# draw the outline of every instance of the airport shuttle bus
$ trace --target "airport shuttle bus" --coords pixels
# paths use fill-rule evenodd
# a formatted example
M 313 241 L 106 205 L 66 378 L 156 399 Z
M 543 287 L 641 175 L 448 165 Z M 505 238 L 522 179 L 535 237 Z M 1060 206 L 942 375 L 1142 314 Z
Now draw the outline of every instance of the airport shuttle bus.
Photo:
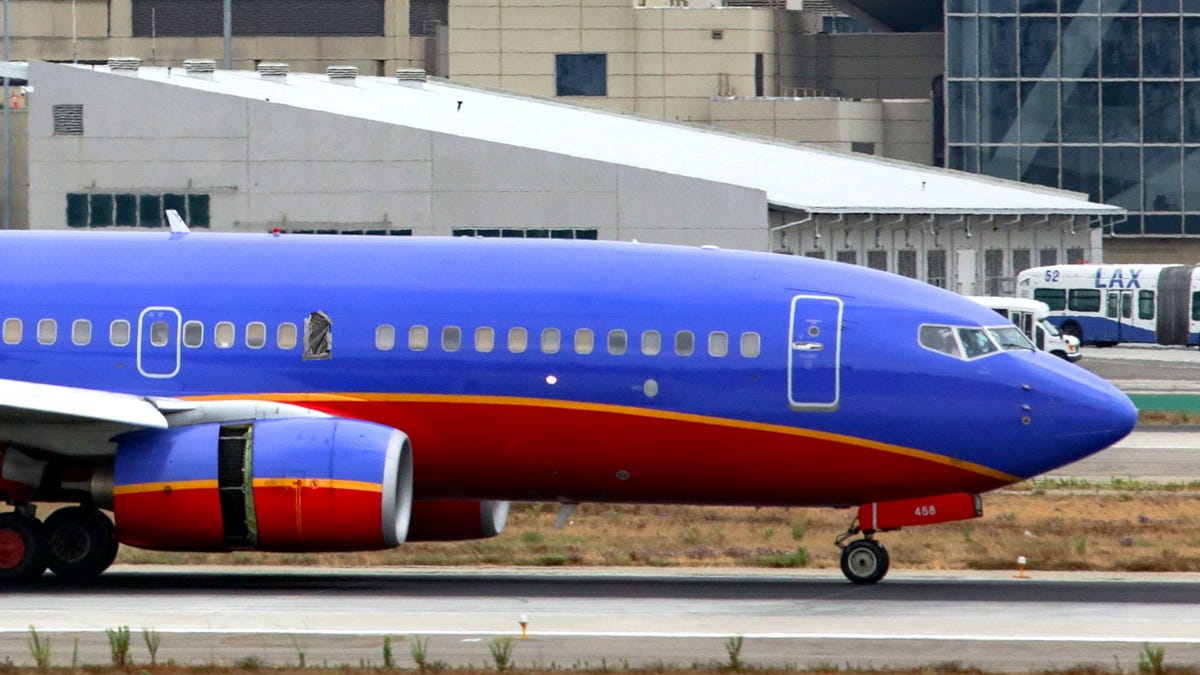
M 1022 271 L 1017 278 L 1017 296 L 1046 302 L 1050 309 L 1049 321 L 1066 334 L 1076 336 L 1083 344 L 1112 345 L 1124 342 L 1153 343 L 1164 345 L 1197 345 L 1200 341 L 1200 278 L 1197 266 L 1160 264 L 1081 264 L 1037 267 Z

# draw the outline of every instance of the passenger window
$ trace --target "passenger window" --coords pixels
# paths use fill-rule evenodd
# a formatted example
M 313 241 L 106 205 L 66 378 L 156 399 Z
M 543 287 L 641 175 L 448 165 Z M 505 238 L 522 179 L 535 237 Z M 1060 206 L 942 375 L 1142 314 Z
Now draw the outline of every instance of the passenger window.
M 958 358 L 963 358 L 952 327 L 940 325 L 922 325 L 919 330 L 919 344 L 924 348 Z
M 1073 289 L 1069 291 L 1068 302 L 1068 309 L 1072 311 L 1081 312 L 1099 312 L 1101 307 L 1100 291 L 1095 289 Z
M 742 332 L 740 340 L 740 352 L 742 357 L 749 358 L 757 358 L 760 354 L 761 346 L 761 342 L 759 334 L 752 332 Z
M 1122 317 L 1127 319 L 1132 317 L 1133 308 L 1132 307 L 1133 301 L 1131 292 L 1121 293 L 1121 313 Z
M 11 345 L 20 344 L 23 334 L 23 324 L 21 320 L 17 318 L 9 318 L 5 320 L 3 327 L 3 338 L 5 343 Z
M 247 347 L 254 349 L 258 349 L 264 347 L 266 343 L 266 327 L 264 323 L 260 322 L 252 322 L 247 325 L 245 338 Z
M 157 347 L 167 346 L 170 336 L 170 330 L 167 322 L 158 321 L 152 323 L 150 327 L 150 342 L 152 346 Z
M 91 321 L 80 319 L 74 321 L 72 325 L 72 341 L 74 345 L 83 346 L 90 344 L 92 336 L 92 330 Z
M 507 342 L 509 352 L 516 354 L 524 353 L 528 347 L 528 334 L 526 329 L 522 327 L 514 327 L 509 330 Z
M 1044 302 L 1048 305 L 1051 311 L 1055 311 L 1064 309 L 1066 302 L 1066 291 L 1062 289 L 1044 288 L 1034 289 L 1034 299 Z
M 710 333 L 708 343 L 708 352 L 710 356 L 717 357 L 725 357 L 728 353 L 728 335 L 721 331 L 714 331 Z
M 613 329 L 608 332 L 607 346 L 608 352 L 613 355 L 622 355 L 626 353 L 627 349 L 627 335 L 625 331 L 620 329 Z
M 590 329 L 583 328 L 576 330 L 574 337 L 574 349 L 577 354 L 586 355 L 591 353 L 594 349 L 594 332 Z
M 561 347 L 561 332 L 556 328 L 547 328 L 542 331 L 541 338 L 541 349 L 544 354 L 555 354 L 559 352 Z
M 393 325 L 387 324 L 382 324 L 376 327 L 375 340 L 375 346 L 377 350 L 384 351 L 390 351 L 394 349 L 395 345 L 395 329 Z
M 690 331 L 680 331 L 675 334 L 675 353 L 680 356 L 689 356 L 693 354 L 695 349 L 695 341 L 694 334 Z
M 1200 292 L 1194 292 L 1192 295 L 1191 316 L 1192 320 L 1200 320 Z
M 1143 290 L 1138 293 L 1138 318 L 1145 320 L 1153 319 L 1155 314 L 1155 291 Z
M 428 339 L 429 335 L 428 328 L 423 325 L 415 325 L 410 327 L 408 340 L 409 350 L 419 352 L 428 349 Z
M 1106 316 L 1109 318 L 1117 318 L 1118 314 L 1119 298 L 1120 293 L 1114 292 L 1109 292 L 1106 299 Z
M 658 331 L 653 330 L 643 331 L 641 338 L 641 351 L 643 355 L 653 356 L 659 354 L 661 350 L 661 344 L 662 340 L 661 335 Z
M 235 341 L 235 330 L 234 325 L 230 322 L 220 322 L 216 324 L 214 331 L 214 343 L 219 348 L 231 348 Z
M 203 324 L 199 321 L 186 321 L 183 327 L 183 343 L 186 347 L 195 348 L 202 346 L 204 330 Z
M 475 332 L 475 351 L 482 353 L 488 353 L 493 351 L 495 343 L 495 333 L 493 328 L 489 327 L 478 327 Z
M 296 323 L 285 322 L 278 325 L 276 339 L 278 348 L 286 350 L 292 349 L 296 346 L 298 333 Z
M 43 319 L 39 321 L 37 329 L 37 338 L 39 343 L 45 345 L 52 345 L 56 342 L 57 336 L 57 322 L 53 319 Z
M 131 327 L 129 322 L 125 320 L 114 320 L 110 325 L 110 343 L 116 347 L 123 347 L 128 345 L 130 340 Z
M 969 359 L 998 351 L 999 348 L 993 343 L 984 330 L 976 328 L 958 328 L 958 333 L 965 355 Z
M 448 352 L 456 352 L 462 347 L 462 335 L 461 328 L 454 326 L 445 326 L 442 331 L 441 343 L 443 351 Z

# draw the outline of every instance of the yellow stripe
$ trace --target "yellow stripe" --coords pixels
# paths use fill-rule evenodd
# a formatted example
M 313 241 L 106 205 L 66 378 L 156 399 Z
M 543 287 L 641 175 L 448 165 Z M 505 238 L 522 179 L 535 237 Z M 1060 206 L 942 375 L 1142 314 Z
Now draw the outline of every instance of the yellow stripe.
M 909 457 L 953 467 L 1010 483 L 1020 482 L 1021 478 L 986 466 L 917 449 L 828 432 L 771 424 L 625 406 L 544 399 L 493 396 L 353 393 L 329 394 L 302 393 L 202 396 L 186 398 L 195 401 L 258 400 L 294 404 L 340 402 L 474 404 L 529 407 L 607 413 L 763 432 L 840 443 Z
M 152 492 L 163 492 L 169 487 L 171 491 L 205 489 L 215 489 L 219 486 L 216 479 L 204 480 L 179 481 L 144 483 L 115 486 L 113 490 L 114 495 L 134 494 Z
M 353 490 L 378 493 L 383 493 L 382 485 L 370 482 L 332 479 L 294 478 L 254 478 L 253 483 L 254 488 L 294 488 L 299 481 L 302 487 L 341 490 Z

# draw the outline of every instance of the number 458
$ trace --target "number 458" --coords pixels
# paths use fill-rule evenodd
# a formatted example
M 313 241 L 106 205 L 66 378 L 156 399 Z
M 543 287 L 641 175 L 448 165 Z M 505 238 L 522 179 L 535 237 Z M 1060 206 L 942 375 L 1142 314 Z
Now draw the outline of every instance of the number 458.
M 915 516 L 920 517 L 936 516 L 936 507 L 933 505 L 922 505 L 915 508 Z

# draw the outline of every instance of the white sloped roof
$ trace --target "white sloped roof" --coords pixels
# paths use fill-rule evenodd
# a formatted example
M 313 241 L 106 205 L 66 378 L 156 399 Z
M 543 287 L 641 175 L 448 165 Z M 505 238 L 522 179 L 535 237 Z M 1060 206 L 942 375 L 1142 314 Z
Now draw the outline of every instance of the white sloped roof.
M 403 126 L 762 190 L 772 205 L 813 212 L 932 213 L 1015 213 L 1120 215 L 1124 209 L 1088 201 L 1086 195 L 949 170 L 731 133 L 706 127 L 664 122 L 436 80 L 401 84 L 394 78 L 359 77 L 352 87 L 331 82 L 324 74 L 289 73 L 286 83 L 265 81 L 251 71 L 217 71 L 211 80 L 189 76 L 181 69 L 142 67 L 137 78 L 248 98 Z

